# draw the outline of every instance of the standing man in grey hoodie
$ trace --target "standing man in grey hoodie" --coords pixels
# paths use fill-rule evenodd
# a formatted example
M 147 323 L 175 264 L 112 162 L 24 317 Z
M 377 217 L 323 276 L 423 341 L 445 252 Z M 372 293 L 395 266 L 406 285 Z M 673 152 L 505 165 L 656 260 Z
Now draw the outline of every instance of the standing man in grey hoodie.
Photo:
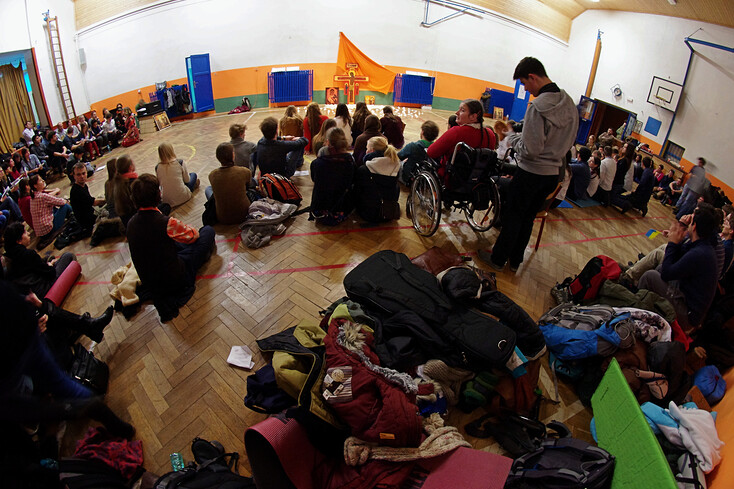
M 524 253 L 531 235 L 535 217 L 547 197 L 555 188 L 560 179 L 562 163 L 577 134 L 579 117 L 577 108 L 570 96 L 549 79 L 541 62 L 534 57 L 527 57 L 519 61 L 512 79 L 519 80 L 535 98 L 529 105 L 525 116 L 523 133 L 508 132 L 509 146 L 515 149 L 518 168 L 508 188 L 507 208 L 503 213 L 503 227 L 490 254 L 480 249 L 479 256 L 497 270 L 502 270 L 508 260 L 513 272 L 517 270 L 523 261 Z

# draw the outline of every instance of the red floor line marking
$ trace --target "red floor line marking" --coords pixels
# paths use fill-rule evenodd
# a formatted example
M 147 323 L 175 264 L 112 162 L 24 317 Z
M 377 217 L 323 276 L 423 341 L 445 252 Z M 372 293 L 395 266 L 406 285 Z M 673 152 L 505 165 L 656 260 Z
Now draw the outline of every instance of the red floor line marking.
M 556 246 L 560 245 L 573 244 L 588 242 L 592 241 L 614 239 L 632 237 L 641 236 L 645 236 L 647 233 L 637 233 L 635 234 L 622 235 L 603 237 L 587 238 L 585 239 L 560 242 L 541 244 L 540 243 L 539 247 Z
M 618 217 L 606 217 L 584 218 L 547 218 L 546 221 L 595 221 L 602 220 L 600 221 L 617 220 L 631 220 L 654 219 L 667 219 L 667 216 L 660 216 L 630 217 L 620 216 Z
M 588 238 L 588 236 L 569 221 L 564 221 L 571 227 L 583 236 L 584 238 Z
M 274 274 L 291 273 L 326 270 L 346 268 L 356 266 L 360 263 L 354 262 L 352 263 L 347 263 L 296 268 L 281 269 L 241 272 L 233 273 L 230 271 L 220 274 L 210 274 L 197 276 L 197 279 L 211 279 L 226 278 L 242 276 L 258 276 Z M 645 232 L 636 234 L 622 235 L 605 237 L 589 238 L 580 240 L 552 243 L 540 244 L 540 247 L 554 246 L 587 242 L 592 241 L 622 238 L 640 236 L 644 236 Z M 107 284 L 110 282 L 91 282 L 77 282 L 78 285 L 99 284 Z M 476 254 L 476 252 L 463 252 L 462 255 L 467 256 L 471 256 Z
M 319 266 L 298 268 L 282 269 L 269 270 L 257 271 L 243 272 L 244 274 L 256 276 L 275 274 L 299 272 L 315 271 L 324 270 L 345 268 L 359 265 L 357 261 L 352 263 L 346 263 L 330 265 L 323 265 Z
M 96 251 L 87 252 L 75 253 L 77 256 L 90 255 L 101 254 L 105 254 L 121 252 L 125 248 L 119 248 L 119 249 Z

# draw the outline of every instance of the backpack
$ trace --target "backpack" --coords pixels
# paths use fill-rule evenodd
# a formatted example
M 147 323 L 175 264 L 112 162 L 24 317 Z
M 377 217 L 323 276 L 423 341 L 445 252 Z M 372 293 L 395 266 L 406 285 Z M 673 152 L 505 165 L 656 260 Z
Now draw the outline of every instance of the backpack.
M 498 160 L 496 152 L 490 149 L 484 148 L 473 149 L 464 144 L 455 150 L 455 155 L 452 159 L 451 163 L 447 166 L 448 178 L 448 188 L 452 191 L 461 194 L 472 195 L 477 188 L 489 178 L 490 172 L 498 166 Z M 484 137 L 488 129 L 484 128 L 481 136 Z M 480 206 L 476 209 L 483 210 Z
M 603 449 L 578 439 L 567 437 L 555 439 L 546 439 L 537 450 L 517 458 L 513 463 L 505 488 L 552 489 L 605 489 L 611 486 L 614 471 L 615 457 Z
M 456 307 L 442 290 L 436 277 L 412 263 L 406 255 L 389 250 L 382 250 L 369 257 L 347 274 L 344 279 L 344 287 L 349 298 L 365 307 L 380 318 L 385 319 L 400 311 L 411 310 L 419 316 L 453 349 L 463 358 L 463 364 L 455 366 L 483 369 L 504 366 L 515 350 L 516 336 L 514 331 L 502 323 L 487 315 L 466 307 Z
M 599 290 L 602 284 L 606 279 L 617 280 L 620 276 L 621 270 L 617 262 L 607 256 L 599 255 L 588 261 L 581 272 L 569 283 L 568 288 L 572 301 L 579 303 L 581 301 L 593 299 L 597 296 Z
M 178 471 L 171 471 L 158 478 L 153 486 L 154 489 L 256 489 L 252 479 L 238 474 L 237 463 L 240 455 L 236 452 L 226 453 L 222 445 L 214 441 L 210 442 L 197 437 L 193 440 L 191 450 L 196 462 L 190 462 L 188 466 Z
M 293 184 L 291 180 L 277 173 L 267 173 L 261 177 L 259 185 L 260 192 L 267 197 L 281 202 L 300 205 L 303 197 L 297 187 Z
M 605 305 L 578 306 L 572 303 L 564 303 L 551 309 L 539 319 L 539 324 L 546 324 L 551 323 L 565 328 L 592 331 L 597 329 L 612 319 L 615 315 L 615 311 L 611 306 Z
M 569 303 L 558 305 L 540 318 L 539 323 L 548 348 L 561 360 L 573 360 L 587 358 L 599 355 L 605 356 L 611 354 L 619 347 L 628 347 L 630 342 L 634 343 L 634 322 L 630 318 L 630 313 L 615 314 L 613 308 L 605 305 L 585 306 L 579 306 Z

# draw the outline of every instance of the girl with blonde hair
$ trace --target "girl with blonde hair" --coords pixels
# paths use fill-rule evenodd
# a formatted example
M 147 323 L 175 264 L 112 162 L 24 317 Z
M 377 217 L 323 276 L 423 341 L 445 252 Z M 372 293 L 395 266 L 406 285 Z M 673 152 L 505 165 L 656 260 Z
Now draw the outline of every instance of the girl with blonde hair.
M 289 105 L 286 109 L 284 116 L 279 120 L 279 134 L 282 138 L 284 136 L 303 137 L 304 131 L 303 119 L 298 114 L 296 107 L 293 105 Z
M 173 148 L 170 143 L 165 142 L 158 146 L 159 162 L 155 168 L 156 174 L 160 184 L 161 190 L 161 201 L 173 207 L 180 205 L 188 201 L 192 196 L 192 192 L 199 183 L 196 173 L 189 173 L 187 170 L 183 160 L 177 158 Z
M 329 118 L 326 116 L 321 114 L 318 104 L 313 102 L 307 106 L 306 117 L 304 121 L 304 137 L 309 141 L 304 152 L 311 153 L 312 151 L 312 142 L 313 136 L 317 134 L 321 128 L 321 124 Z
M 400 217 L 400 207 L 398 201 L 400 194 L 397 176 L 400 169 L 400 161 L 396 149 L 390 145 L 385 137 L 380 136 L 371 138 L 367 143 L 367 153 L 365 157 L 365 164 L 356 169 L 354 185 L 354 196 L 357 213 L 365 220 L 369 222 L 383 222 L 395 220 Z

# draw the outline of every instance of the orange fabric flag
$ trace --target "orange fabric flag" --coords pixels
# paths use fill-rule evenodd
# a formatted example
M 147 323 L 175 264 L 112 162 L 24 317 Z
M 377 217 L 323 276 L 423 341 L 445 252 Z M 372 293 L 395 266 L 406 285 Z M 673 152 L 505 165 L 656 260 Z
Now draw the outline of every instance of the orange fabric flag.
M 337 75 L 341 75 L 347 73 L 347 63 L 353 63 L 358 65 L 357 71 L 359 75 L 363 75 L 369 77 L 369 82 L 360 82 L 360 89 L 371 89 L 385 94 L 393 90 L 394 73 L 371 59 L 361 51 L 340 31 L 340 38 L 337 65 Z

